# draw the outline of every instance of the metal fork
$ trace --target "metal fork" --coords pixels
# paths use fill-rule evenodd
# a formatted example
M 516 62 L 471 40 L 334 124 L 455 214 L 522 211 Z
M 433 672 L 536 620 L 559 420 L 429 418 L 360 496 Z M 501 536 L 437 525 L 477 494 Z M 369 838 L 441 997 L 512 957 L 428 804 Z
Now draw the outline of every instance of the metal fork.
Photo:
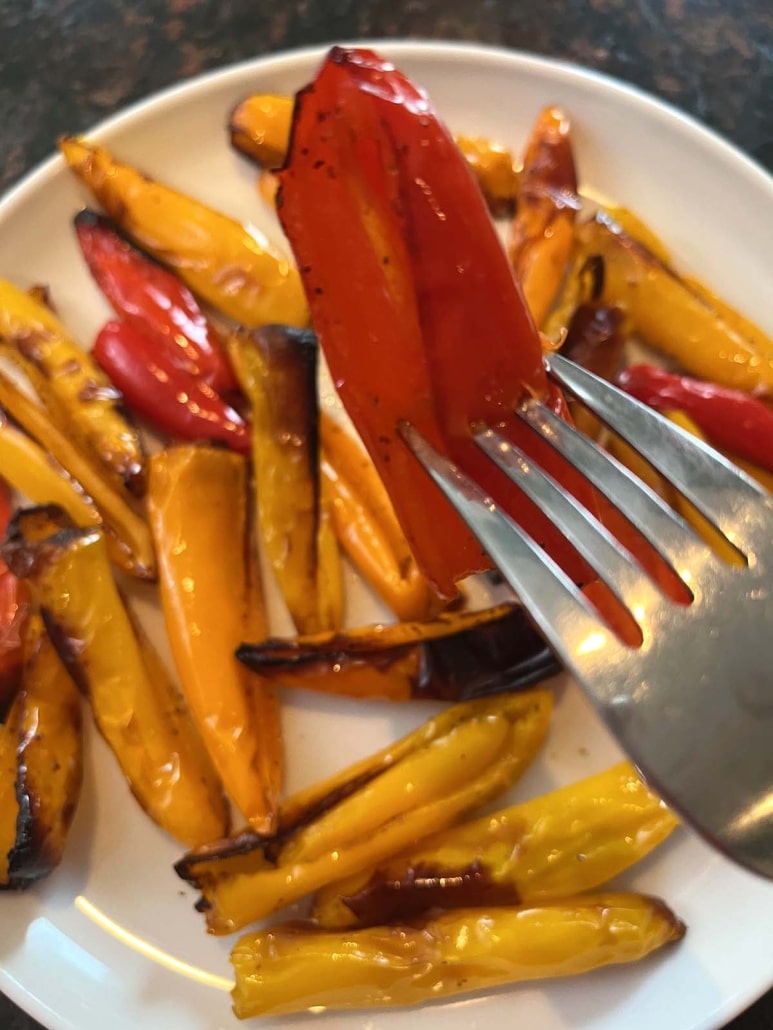
M 552 647 L 646 779 L 712 844 L 747 868 L 773 879 L 773 498 L 728 461 L 665 418 L 568 360 L 554 354 L 547 363 L 550 375 L 629 443 L 696 506 L 747 560 L 743 568 L 725 564 L 661 498 L 596 445 L 536 401 L 526 401 L 517 413 L 586 476 L 652 544 L 690 590 L 693 602 L 685 606 L 668 599 L 600 523 L 511 443 L 487 427 L 474 429 L 476 444 L 550 517 L 636 619 L 644 639 L 638 648 L 623 643 L 551 558 L 473 483 L 408 424 L 400 426 L 403 438 L 484 547 Z

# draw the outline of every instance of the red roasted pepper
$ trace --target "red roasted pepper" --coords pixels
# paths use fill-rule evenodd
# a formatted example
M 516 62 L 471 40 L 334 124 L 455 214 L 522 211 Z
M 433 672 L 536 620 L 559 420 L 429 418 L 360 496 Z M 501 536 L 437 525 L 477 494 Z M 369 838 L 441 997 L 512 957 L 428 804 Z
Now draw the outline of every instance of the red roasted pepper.
M 129 407 L 155 427 L 172 436 L 187 440 L 212 440 L 222 442 L 242 454 L 250 454 L 251 442 L 249 429 L 242 417 L 208 385 L 189 370 L 179 368 L 153 341 L 129 324 L 111 321 L 106 324 L 98 335 L 93 350 L 95 359 L 123 395 Z
M 680 410 L 689 416 L 713 444 L 746 459 L 763 468 L 773 471 L 773 410 L 766 404 L 744 392 L 688 377 L 666 372 L 654 366 L 641 364 L 631 366 L 620 373 L 617 382 L 625 391 L 649 406 L 661 411 Z
M 18 580 L 9 570 L 4 561 L 0 558 L 0 723 L 4 720 L 7 709 L 14 697 L 21 678 L 23 655 L 22 629 L 28 613 L 27 585 Z M 12 507 L 10 491 L 6 483 L 0 479 L 0 540 L 5 536 L 12 514 Z
M 219 393 L 237 390 L 237 384 L 216 331 L 204 314 L 193 294 L 179 279 L 136 248 L 121 234 L 111 220 L 90 210 L 83 210 L 75 218 L 75 227 L 80 246 L 94 279 L 118 316 L 154 342 L 159 352 L 176 367 L 193 373 Z
M 588 582 L 590 572 L 561 534 L 481 453 L 470 436 L 470 424 L 479 421 L 501 429 L 579 498 L 594 506 L 588 485 L 514 415 L 511 409 L 525 396 L 536 396 L 565 414 L 564 399 L 546 378 L 539 338 L 478 187 L 462 155 L 425 96 L 388 62 L 369 51 L 333 48 L 314 82 L 298 95 L 288 161 L 280 174 L 279 214 L 301 270 L 315 325 L 341 397 L 380 471 L 407 536 L 425 573 L 445 596 L 453 595 L 455 581 L 487 566 L 487 560 L 397 435 L 397 422 L 406 419 L 494 496 L 578 582 Z

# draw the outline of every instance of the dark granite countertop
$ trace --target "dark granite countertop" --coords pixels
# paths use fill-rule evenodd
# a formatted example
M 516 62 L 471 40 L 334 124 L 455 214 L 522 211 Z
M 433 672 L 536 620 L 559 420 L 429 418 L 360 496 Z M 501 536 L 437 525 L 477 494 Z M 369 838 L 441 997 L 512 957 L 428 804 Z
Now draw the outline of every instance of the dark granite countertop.
M 692 113 L 773 169 L 773 3 L 769 0 L 476 0 L 298 0 L 294 3 L 248 0 L 0 0 L 0 193 L 52 151 L 52 143 L 60 133 L 82 131 L 124 105 L 179 80 L 250 57 L 295 46 L 361 37 L 406 37 L 467 40 L 507 46 L 575 61 L 638 85 Z M 773 992 L 732 1024 L 733 1030 L 773 1030 Z M 37 1025 L 0 995 L 0 1029 L 27 1030 Z

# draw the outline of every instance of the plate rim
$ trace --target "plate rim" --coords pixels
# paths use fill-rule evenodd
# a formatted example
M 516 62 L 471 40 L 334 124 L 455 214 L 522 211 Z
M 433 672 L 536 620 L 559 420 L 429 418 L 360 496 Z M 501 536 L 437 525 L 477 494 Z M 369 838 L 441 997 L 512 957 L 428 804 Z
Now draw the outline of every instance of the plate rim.
M 768 193 L 773 204 L 773 175 L 741 147 L 675 104 L 608 73 L 585 67 L 570 60 L 503 46 L 455 40 L 431 39 L 375 38 L 333 41 L 271 52 L 217 67 L 171 84 L 137 99 L 83 130 L 82 134 L 101 141 L 131 126 L 132 122 L 176 103 L 182 95 L 193 96 L 242 77 L 257 68 L 263 74 L 273 66 L 279 71 L 298 62 L 322 59 L 332 46 L 369 48 L 379 50 L 395 60 L 414 57 L 443 61 L 455 56 L 505 67 L 517 65 L 522 70 L 548 72 L 564 80 L 589 82 L 669 124 L 678 123 L 697 144 L 754 184 Z M 12 216 L 16 207 L 58 175 L 64 167 L 64 158 L 55 151 L 32 166 L 0 196 L 0 221 Z M 21 983 L 0 963 L 0 989 L 7 998 L 34 1019 L 53 1030 L 78 1030 L 69 1018 L 59 1015 Z M 767 984 L 729 994 L 717 1009 L 692 1026 L 692 1030 L 713 1030 L 732 1020 L 773 988 L 773 971 Z

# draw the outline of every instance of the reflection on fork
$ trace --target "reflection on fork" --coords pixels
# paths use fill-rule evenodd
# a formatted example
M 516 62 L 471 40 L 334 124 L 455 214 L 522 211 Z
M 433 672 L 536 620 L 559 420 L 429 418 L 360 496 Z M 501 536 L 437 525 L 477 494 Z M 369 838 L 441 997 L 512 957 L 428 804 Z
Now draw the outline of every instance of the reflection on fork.
M 620 743 L 661 794 L 715 846 L 746 867 L 773 879 L 773 598 L 769 594 L 773 559 L 773 497 L 728 461 L 661 416 L 559 355 L 549 358 L 550 375 L 632 445 L 708 519 L 745 558 L 743 565 L 725 564 L 664 501 L 596 445 L 537 402 L 527 400 L 517 413 L 585 475 L 651 544 L 691 592 L 692 602 L 680 605 L 664 593 L 600 523 L 513 445 L 486 426 L 475 429 L 476 444 L 552 519 L 636 621 L 642 637 L 637 647 L 622 641 L 550 557 L 472 482 L 407 424 L 400 427 L 404 439 L 485 548 L 567 669 L 573 674 Z

